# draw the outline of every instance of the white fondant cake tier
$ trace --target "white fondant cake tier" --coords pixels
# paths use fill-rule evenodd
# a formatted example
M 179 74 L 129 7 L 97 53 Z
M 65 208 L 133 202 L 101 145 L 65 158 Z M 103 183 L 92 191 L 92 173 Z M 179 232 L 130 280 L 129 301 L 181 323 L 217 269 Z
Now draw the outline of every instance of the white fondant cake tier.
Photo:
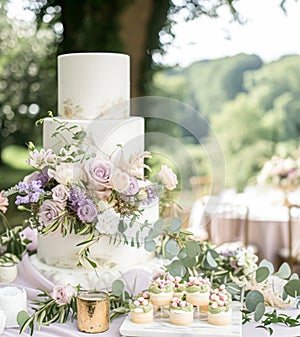
M 79 128 L 75 130 L 82 130 L 88 132 L 84 142 L 84 143 L 90 147 L 88 151 L 93 152 L 99 151 L 108 156 L 118 149 L 118 145 L 121 145 L 125 156 L 127 157 L 131 154 L 136 154 L 144 151 L 144 119 L 141 117 L 130 117 L 125 119 L 105 120 L 70 120 L 58 118 L 58 122 L 65 123 L 70 127 L 74 125 Z M 55 137 L 52 136 L 59 124 L 49 117 L 44 120 L 43 142 L 44 148 L 54 150 L 54 152 L 58 153 L 62 147 L 68 143 L 72 143 L 72 134 L 67 132 L 61 133 L 61 132 Z
M 139 222 L 125 232 L 125 234 L 129 240 L 129 245 L 125 244 L 122 242 L 118 245 L 111 244 L 108 237 L 102 237 L 99 242 L 90 247 L 90 258 L 95 261 L 100 269 L 108 269 L 118 267 L 126 268 L 141 265 L 147 262 L 153 258 L 154 253 L 146 251 L 143 246 L 139 248 L 135 247 L 131 247 L 130 242 L 131 237 L 135 238 L 135 233 L 138 227 L 147 219 L 150 223 L 154 223 L 159 217 L 159 209 L 158 200 L 151 205 L 142 207 L 144 208 L 143 214 L 139 217 Z M 84 241 L 84 236 L 69 234 L 64 237 L 59 231 L 50 233 L 44 236 L 43 235 L 39 236 L 38 245 L 38 256 L 41 261 L 47 265 L 65 268 L 77 268 L 78 262 L 78 253 L 82 247 L 77 246 L 80 242 Z M 88 264 L 86 264 L 87 269 L 92 267 Z M 145 235 L 148 234 L 146 230 Z
M 33 267 L 49 281 L 56 285 L 66 285 L 70 284 L 74 286 L 80 284 L 82 288 L 99 290 L 110 288 L 113 281 L 121 277 L 129 272 L 136 272 L 140 277 L 142 273 L 143 278 L 150 279 L 150 276 L 166 262 L 163 260 L 155 257 L 148 261 L 143 263 L 143 264 L 130 267 L 126 267 L 120 266 L 108 269 L 98 269 L 96 270 L 80 268 L 74 269 L 62 268 L 48 265 L 40 261 L 40 260 L 36 254 L 30 256 L 30 261 Z M 132 286 L 133 282 L 129 284 Z
M 58 108 L 59 116 L 66 118 L 73 119 L 125 118 L 129 116 L 130 83 L 129 66 L 129 56 L 124 54 L 102 53 L 77 53 L 58 56 Z M 109 108 L 118 105 L 117 111 Z

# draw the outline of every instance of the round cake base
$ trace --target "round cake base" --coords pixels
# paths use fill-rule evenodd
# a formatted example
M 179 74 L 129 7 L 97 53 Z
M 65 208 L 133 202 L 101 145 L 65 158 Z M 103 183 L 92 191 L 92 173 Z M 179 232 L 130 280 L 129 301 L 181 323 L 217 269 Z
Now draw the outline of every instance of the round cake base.
M 134 279 L 127 282 L 125 278 L 126 274 L 130 274 L 131 278 L 135 275 L 138 277 L 138 283 L 148 287 L 149 284 L 150 276 L 164 264 L 163 260 L 155 257 L 143 265 L 136 265 L 132 267 L 123 268 L 120 266 L 108 269 L 87 269 L 83 268 L 73 269 L 63 268 L 47 265 L 39 260 L 37 253 L 29 257 L 32 266 L 43 276 L 55 285 L 70 285 L 75 286 L 80 285 L 83 289 L 95 290 L 110 289 L 113 281 L 122 278 L 129 287 L 134 284 Z M 134 273 L 135 269 L 138 273 Z

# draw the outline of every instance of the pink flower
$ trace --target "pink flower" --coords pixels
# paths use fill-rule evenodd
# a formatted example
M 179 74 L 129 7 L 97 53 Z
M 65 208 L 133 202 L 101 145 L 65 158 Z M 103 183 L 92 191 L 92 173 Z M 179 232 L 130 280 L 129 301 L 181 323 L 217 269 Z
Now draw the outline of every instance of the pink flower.
M 4 191 L 1 191 L 0 194 L 0 211 L 3 211 L 1 212 L 6 213 L 7 209 L 8 204 L 9 206 L 8 200 L 5 196 L 4 198 L 3 195 Z
M 39 209 L 39 221 L 42 225 L 46 227 L 51 224 L 52 224 L 55 219 L 61 214 L 64 209 L 64 204 L 61 204 L 63 203 L 52 200 L 45 200 Z
M 110 177 L 111 179 L 112 169 L 112 164 L 110 161 L 98 159 L 93 159 L 86 163 L 84 169 L 86 173 L 87 177 L 87 181 L 93 185 L 98 191 L 102 191 L 108 188 L 111 188 Z
M 121 193 L 125 192 L 129 187 L 130 182 L 129 177 L 129 175 L 125 172 L 120 171 L 122 170 L 117 169 L 116 170 L 111 177 L 110 181 L 112 185 L 112 188 L 118 192 Z
M 61 286 L 59 285 L 54 287 L 52 292 L 51 295 L 51 296 L 59 306 L 65 305 L 66 304 L 70 304 L 71 301 L 73 296 L 75 295 L 75 290 L 72 286 L 66 285 L 68 286 Z
M 158 174 L 158 179 L 163 183 L 166 188 L 166 189 L 171 190 L 175 189 L 178 182 L 176 174 L 174 173 L 172 169 L 167 167 L 166 165 L 162 165 L 160 172 Z
M 20 232 L 20 236 L 23 242 L 26 239 L 30 241 L 32 241 L 26 245 L 28 246 L 26 247 L 28 251 L 33 251 L 37 249 L 38 233 L 36 229 L 33 229 L 29 227 L 27 227 L 22 231 Z
M 42 169 L 43 167 L 54 165 L 56 162 L 56 156 L 52 150 L 50 149 L 44 150 L 46 149 L 42 149 L 39 151 L 36 149 L 32 150 L 34 151 L 30 151 L 30 158 L 26 161 L 28 165 L 34 168 Z
M 68 188 L 63 185 L 60 184 L 56 186 L 52 189 L 52 196 L 53 200 L 59 201 L 61 202 L 65 202 L 68 198 L 70 194 L 70 192 Z

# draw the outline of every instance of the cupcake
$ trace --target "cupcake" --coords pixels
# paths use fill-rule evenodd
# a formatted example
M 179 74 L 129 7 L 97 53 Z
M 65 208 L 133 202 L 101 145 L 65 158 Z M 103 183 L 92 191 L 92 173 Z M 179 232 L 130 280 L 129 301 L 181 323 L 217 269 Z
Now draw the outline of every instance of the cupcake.
M 221 285 L 220 287 L 211 291 L 209 300 L 208 315 L 208 323 L 215 325 L 227 325 L 231 324 L 232 313 L 231 304 L 231 296 L 225 288 L 225 285 Z
M 186 301 L 182 300 L 177 297 L 173 297 L 175 298 L 172 298 L 171 303 L 169 308 L 170 314 L 170 323 L 176 325 L 185 325 L 192 324 L 193 322 L 193 305 L 189 303 Z
M 169 276 L 169 280 L 171 281 L 172 285 L 173 293 L 173 297 L 183 298 L 182 297 L 185 291 L 185 283 L 182 279 L 181 277 L 177 276 L 175 277 Z
M 130 303 L 130 311 L 131 313 L 130 318 L 132 322 L 140 324 L 151 323 L 153 320 L 153 306 L 149 300 L 149 294 L 146 292 L 137 297 L 137 299 Z
M 187 301 L 195 306 L 200 307 L 200 311 L 203 312 L 207 312 L 208 310 L 209 299 L 210 289 L 210 282 L 208 278 L 190 276 L 189 281 L 186 286 L 185 291 L 186 289 L 186 299 Z
M 164 278 L 158 278 L 151 284 L 149 288 L 150 300 L 154 305 L 162 307 L 162 306 L 169 305 L 173 296 L 173 291 L 171 281 Z

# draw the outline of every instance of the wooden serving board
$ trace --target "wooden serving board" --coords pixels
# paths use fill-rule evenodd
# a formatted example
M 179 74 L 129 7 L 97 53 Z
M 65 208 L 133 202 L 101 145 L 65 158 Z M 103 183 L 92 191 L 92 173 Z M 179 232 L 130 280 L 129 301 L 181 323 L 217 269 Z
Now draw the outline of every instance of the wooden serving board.
M 126 317 L 120 328 L 120 335 L 128 337 L 187 337 L 185 336 L 194 337 L 242 337 L 242 315 L 240 311 L 240 303 L 233 303 L 232 308 L 232 324 L 227 326 L 216 326 L 207 323 L 207 315 L 201 313 L 199 318 L 194 318 L 194 323 L 187 326 L 177 326 L 170 324 L 168 318 L 163 318 L 155 319 L 152 323 L 144 324 L 136 324 L 131 322 L 129 315 Z

